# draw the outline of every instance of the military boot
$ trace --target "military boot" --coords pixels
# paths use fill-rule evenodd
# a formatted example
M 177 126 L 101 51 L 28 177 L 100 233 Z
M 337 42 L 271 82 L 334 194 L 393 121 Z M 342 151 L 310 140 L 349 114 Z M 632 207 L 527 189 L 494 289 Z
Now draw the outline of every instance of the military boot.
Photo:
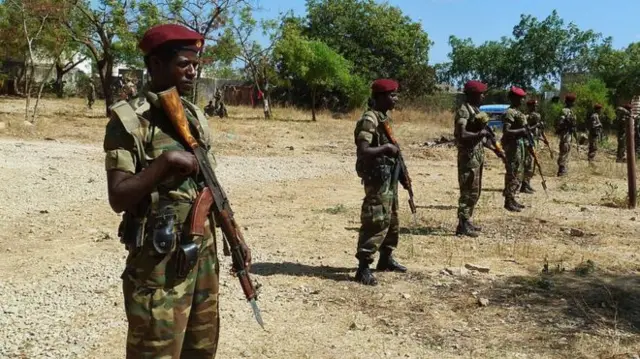
M 559 166 L 558 173 L 557 171 L 557 176 L 559 177 L 567 175 L 567 171 L 565 167 L 566 166 Z
M 529 194 L 533 194 L 535 191 L 530 185 L 528 182 L 523 182 L 521 186 L 520 192 Z
M 459 223 L 456 229 L 456 235 L 459 236 L 465 236 L 472 237 L 474 238 L 479 236 L 477 232 L 476 233 L 470 225 L 470 224 L 468 220 L 459 219 Z
M 400 264 L 389 254 L 385 254 L 381 253 L 379 260 L 376 267 L 376 270 L 381 271 L 386 271 L 399 272 L 403 273 L 407 271 L 406 267 Z
M 504 208 L 512 212 L 520 212 L 523 210 L 522 209 L 514 199 L 507 198 L 505 201 Z
M 374 286 L 378 284 L 377 280 L 371 271 L 368 261 L 360 260 L 359 266 L 355 276 L 355 280 L 360 283 L 365 285 Z
M 477 232 L 481 232 L 482 231 L 482 227 L 480 226 L 478 226 L 471 222 L 471 220 L 468 220 L 467 222 L 467 226 L 473 231 Z

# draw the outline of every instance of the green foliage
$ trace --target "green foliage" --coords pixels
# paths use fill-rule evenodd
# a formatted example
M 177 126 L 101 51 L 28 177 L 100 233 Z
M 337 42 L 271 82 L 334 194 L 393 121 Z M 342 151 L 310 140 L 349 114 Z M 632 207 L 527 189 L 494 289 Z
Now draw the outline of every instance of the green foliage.
M 570 84 L 567 89 L 571 92 L 575 93 L 577 97 L 573 110 L 576 116 L 578 124 L 583 129 L 587 118 L 593 111 L 593 105 L 599 103 L 603 105 L 603 113 L 610 119 L 615 113 L 615 109 L 609 104 L 608 95 L 608 91 L 606 85 L 602 80 L 596 78 L 592 78 L 583 82 Z M 609 125 L 611 124 L 603 124 L 602 126 Z
M 596 49 L 596 60 L 592 63 L 591 72 L 603 80 L 609 89 L 613 103 L 619 104 L 623 102 L 627 102 L 634 96 L 640 95 L 640 41 L 629 45 L 627 48 L 619 50 L 613 49 L 610 42 Z
M 305 19 L 291 20 L 292 24 L 301 27 L 303 35 L 313 40 L 318 40 L 323 42 L 354 64 L 354 72 L 369 82 L 379 77 L 391 77 L 399 81 L 404 96 L 420 95 L 432 91 L 435 79 L 435 74 L 432 68 L 428 66 L 428 53 L 432 43 L 419 22 L 414 22 L 397 7 L 371 0 L 307 0 L 307 15 Z
M 337 89 L 348 96 L 351 105 L 356 105 L 364 101 L 367 95 L 366 83 L 356 75 L 352 75 L 353 64 L 321 41 L 309 39 L 303 36 L 294 28 L 288 27 L 281 40 L 276 43 L 274 51 L 274 56 L 283 75 L 302 80 L 306 86 L 310 89 L 313 114 L 315 119 L 315 103 L 319 91 Z
M 587 70 L 595 57 L 595 49 L 600 45 L 611 40 L 602 38 L 601 34 L 588 30 L 583 32 L 573 23 L 565 24 L 555 10 L 542 21 L 530 15 L 521 15 L 520 21 L 513 29 L 512 38 L 503 37 L 498 41 L 489 41 L 477 46 L 469 39 L 462 39 L 452 36 L 449 41 L 452 49 L 449 55 L 451 63 L 440 66 L 439 77 L 459 85 L 470 79 L 479 79 L 496 88 L 504 88 L 510 85 L 516 85 L 530 90 L 536 82 L 546 82 L 559 79 L 564 72 L 578 72 Z

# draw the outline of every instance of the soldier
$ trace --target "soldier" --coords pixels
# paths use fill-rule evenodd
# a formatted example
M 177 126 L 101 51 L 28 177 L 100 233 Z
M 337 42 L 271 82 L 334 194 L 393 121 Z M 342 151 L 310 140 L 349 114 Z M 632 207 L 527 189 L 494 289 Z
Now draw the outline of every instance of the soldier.
M 454 134 L 458 151 L 457 162 L 460 193 L 457 215 L 459 220 L 456 230 L 456 235 L 461 236 L 477 237 L 482 228 L 473 224 L 470 220 L 481 193 L 482 177 L 484 162 L 484 147 L 488 147 L 498 154 L 496 149 L 489 146 L 486 140 L 491 134 L 486 127 L 489 119 L 487 114 L 479 111 L 479 107 L 482 103 L 487 87 L 484 83 L 477 81 L 469 81 L 464 85 L 465 101 L 456 112 Z
M 598 149 L 598 140 L 600 136 L 602 129 L 602 125 L 600 120 L 600 116 L 603 105 L 599 104 L 595 104 L 593 113 L 590 115 L 589 120 L 587 124 L 588 134 L 589 147 L 588 154 L 588 161 L 591 162 L 594 160 Z
M 627 123 L 631 116 L 631 110 L 632 108 L 631 104 L 626 104 L 616 109 L 616 125 L 617 145 L 617 149 L 616 162 L 621 163 L 627 162 L 626 161 L 625 155 L 626 151 L 626 139 Z
M 542 133 L 544 125 L 541 118 L 541 114 L 537 110 L 538 101 L 534 99 L 527 101 L 528 116 L 527 114 L 527 124 L 532 134 L 536 144 L 537 144 Z M 530 194 L 535 193 L 535 191 L 531 186 L 531 180 L 535 174 L 535 165 L 533 157 L 528 151 L 525 151 L 524 168 L 524 172 L 522 184 L 519 192 Z
M 95 86 L 92 79 L 90 79 L 88 87 L 87 97 L 88 101 L 88 108 L 91 109 L 92 109 L 92 105 L 94 104 L 95 100 Z
M 406 183 L 402 177 L 394 178 L 393 173 L 397 163 L 399 148 L 391 143 L 391 139 L 387 135 L 384 127 L 390 120 L 388 112 L 393 109 L 398 99 L 397 94 L 398 85 L 394 80 L 386 79 L 379 79 L 372 83 L 372 92 L 373 104 L 372 108 L 366 111 L 357 123 L 354 131 L 355 143 L 357 147 L 356 170 L 364 186 L 365 194 L 361 210 L 361 226 L 358 240 L 356 257 L 359 261 L 359 266 L 355 277 L 356 281 L 368 285 L 377 285 L 377 281 L 369 268 L 375 254 L 378 250 L 380 254 L 376 269 L 382 271 L 406 272 L 406 268 L 398 263 L 392 256 L 393 250 L 397 247 L 399 234 L 399 224 L 397 212 L 398 204 L 398 184 L 399 180 L 406 189 Z
M 212 100 L 210 100 L 208 104 L 204 107 L 204 111 L 207 116 L 213 116 L 215 113 L 215 105 L 214 105 Z
M 556 132 L 560 139 L 559 144 L 558 171 L 557 176 L 565 176 L 567 173 L 567 166 L 572 140 L 572 136 L 576 130 L 576 119 L 572 109 L 576 99 L 576 94 L 570 93 L 565 96 L 565 108 L 563 108 L 561 116 L 558 122 Z
M 175 87 L 182 96 L 192 88 L 198 62 L 197 54 L 203 44 L 203 37 L 181 25 L 158 25 L 148 30 L 138 44 L 144 55 L 144 61 L 151 78 L 149 90 L 144 92 L 147 102 L 135 110 L 127 101 L 120 101 L 112 106 L 112 117 L 107 125 L 104 142 L 109 202 L 115 213 L 125 212 L 119 233 L 129 253 L 122 276 L 125 311 L 128 319 L 127 358 L 215 358 L 219 335 L 219 266 L 215 241 L 215 221 L 212 214 L 206 222 L 204 236 L 191 239 L 184 235 L 193 215 L 194 200 L 205 186 L 194 155 L 187 151 L 159 102 L 158 93 Z M 210 149 L 211 135 L 204 114 L 193 104 L 184 99 L 185 114 L 192 128 L 192 132 L 208 153 L 209 162 L 215 167 L 215 159 Z M 243 248 L 250 264 L 250 251 L 243 242 Z
M 527 126 L 527 116 L 520 111 L 522 101 L 526 95 L 526 91 L 512 85 L 509 94 L 511 105 L 507 110 L 504 116 L 503 127 L 503 136 L 501 140 L 504 147 L 506 158 L 505 186 L 503 194 L 505 198 L 504 208 L 513 212 L 520 212 L 524 206 L 516 201 L 516 194 L 521 189 L 525 158 L 526 144 L 525 143 L 528 129 Z

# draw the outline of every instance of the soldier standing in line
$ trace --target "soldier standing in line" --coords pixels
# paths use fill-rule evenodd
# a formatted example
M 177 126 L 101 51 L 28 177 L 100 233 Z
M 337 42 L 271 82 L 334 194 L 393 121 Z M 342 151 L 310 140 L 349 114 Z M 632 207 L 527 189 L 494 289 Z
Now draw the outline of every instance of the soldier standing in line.
M 92 105 L 94 104 L 95 100 L 95 86 L 92 79 L 90 79 L 88 87 L 87 97 L 88 101 L 88 108 L 91 109 L 92 109 Z
M 527 101 L 528 116 L 527 114 L 527 124 L 537 145 L 539 139 L 542 134 L 544 123 L 542 122 L 541 115 L 537 110 L 538 101 L 534 99 Z M 535 191 L 531 186 L 531 180 L 535 174 L 535 165 L 533 157 L 528 151 L 525 151 L 524 170 L 523 181 L 519 192 L 530 194 L 535 193 Z
M 458 153 L 457 157 L 458 177 L 460 193 L 457 212 L 458 220 L 456 235 L 461 236 L 477 237 L 482 228 L 473 224 L 471 218 L 481 193 L 483 168 L 484 168 L 484 147 L 490 148 L 499 156 L 497 149 L 493 148 L 486 141 L 492 134 L 487 128 L 489 117 L 487 113 L 481 112 L 478 107 L 482 104 L 487 87 L 484 83 L 477 81 L 469 81 L 464 85 L 465 101 L 458 109 L 455 115 L 454 134 Z
M 504 208 L 513 212 L 520 212 L 524 206 L 516 201 L 516 194 L 521 188 L 524 168 L 526 145 L 525 143 L 528 129 L 527 126 L 527 116 L 520 111 L 521 104 L 527 93 L 520 88 L 512 86 L 509 93 L 509 97 L 511 104 L 504 115 L 502 143 L 507 157 L 506 164 L 504 196 L 505 198 Z
M 626 139 L 627 123 L 631 116 L 631 104 L 626 104 L 621 106 L 616 109 L 616 127 L 617 147 L 616 162 L 621 163 L 627 162 L 625 157 L 626 149 Z
M 219 265 L 215 240 L 215 218 L 211 214 L 204 225 L 204 235 L 191 238 L 185 234 L 193 217 L 194 201 L 204 188 L 204 181 L 195 156 L 188 151 L 174 128 L 160 102 L 158 93 L 176 87 L 181 96 L 188 93 L 193 86 L 198 62 L 197 53 L 202 47 L 204 40 L 201 35 L 182 26 L 172 24 L 155 26 L 147 31 L 138 45 L 144 55 L 144 61 L 151 78 L 149 89 L 144 92 L 147 102 L 135 110 L 127 101 L 120 101 L 111 107 L 112 116 L 106 128 L 104 143 L 109 202 L 115 213 L 125 212 L 119 233 L 128 251 L 125 270 L 122 274 L 124 301 L 128 324 L 126 358 L 172 358 L 215 359 L 219 336 Z M 215 158 L 211 149 L 211 136 L 206 119 L 200 108 L 184 99 L 185 115 L 192 126 L 192 133 L 205 149 L 211 166 L 215 168 Z M 241 242 L 242 249 L 250 264 L 250 252 L 245 243 Z
M 598 148 L 598 142 L 602 129 L 602 124 L 600 120 L 600 116 L 603 106 L 600 104 L 595 104 L 593 113 L 590 115 L 588 123 L 587 123 L 589 147 L 588 154 L 588 160 L 590 163 L 594 161 Z
M 380 255 L 376 269 L 382 271 L 406 272 L 406 268 L 398 263 L 392 256 L 393 250 L 397 247 L 399 235 L 398 206 L 398 182 L 406 186 L 402 176 L 394 178 L 394 170 L 397 164 L 397 157 L 400 149 L 391 142 L 387 135 L 384 127 L 391 120 L 387 112 L 392 110 L 398 100 L 397 94 L 398 84 L 394 80 L 386 79 L 380 79 L 373 82 L 372 91 L 373 106 L 365 112 L 355 126 L 354 135 L 357 151 L 356 170 L 364 186 L 365 194 L 361 210 L 361 226 L 359 232 L 356 257 L 359 261 L 358 269 L 355 277 L 356 281 L 366 285 L 377 285 L 377 281 L 369 267 L 373 260 L 374 254 L 379 251 Z
M 557 176 L 565 176 L 567 173 L 567 167 L 573 134 L 575 133 L 577 124 L 575 116 L 572 109 L 575 103 L 576 95 L 572 93 L 570 93 L 565 96 L 565 108 L 563 108 L 561 116 L 558 122 L 556 132 L 560 139 L 559 143 L 558 170 Z

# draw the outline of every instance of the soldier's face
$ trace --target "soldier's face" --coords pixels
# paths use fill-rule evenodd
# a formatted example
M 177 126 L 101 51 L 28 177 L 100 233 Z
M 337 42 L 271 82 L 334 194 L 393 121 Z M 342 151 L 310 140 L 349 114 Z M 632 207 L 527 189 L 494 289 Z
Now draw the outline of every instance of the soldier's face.
M 185 94 L 191 91 L 194 85 L 194 81 L 198 65 L 197 52 L 185 50 L 179 52 L 168 61 L 165 62 L 158 58 L 151 58 L 153 71 L 152 77 L 155 84 L 163 89 L 175 86 L 180 94 Z
M 375 99 L 375 102 L 380 110 L 390 110 L 394 109 L 396 104 L 398 100 L 398 95 L 396 91 L 392 92 L 381 94 Z
M 485 94 L 483 93 L 472 92 L 467 94 L 468 98 L 468 102 L 473 105 L 477 106 L 481 105 L 484 100 L 485 96 Z

